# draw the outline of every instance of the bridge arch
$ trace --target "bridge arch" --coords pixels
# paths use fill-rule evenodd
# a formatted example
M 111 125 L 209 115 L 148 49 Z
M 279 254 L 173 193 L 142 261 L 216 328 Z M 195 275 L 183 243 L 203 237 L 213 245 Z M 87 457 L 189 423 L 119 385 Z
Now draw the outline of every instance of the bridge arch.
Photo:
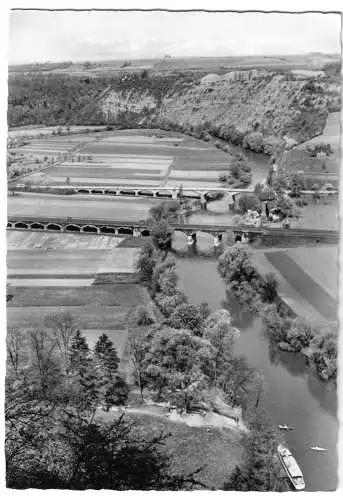
M 144 229 L 141 231 L 141 235 L 144 237 L 150 236 L 151 233 L 149 229 Z
M 129 235 L 133 236 L 133 228 L 129 227 L 119 227 L 118 230 L 118 235 Z
M 136 192 L 135 190 L 125 189 L 121 189 L 119 192 L 120 195 L 127 196 L 136 196 Z
M 183 196 L 187 198 L 194 199 L 200 199 L 201 197 L 201 196 L 200 192 L 196 192 L 198 191 L 184 189 L 183 192 Z
M 109 234 L 116 234 L 116 229 L 113 227 L 106 226 L 102 226 L 101 228 L 100 226 L 100 233 Z
M 139 196 L 154 197 L 154 192 L 150 190 L 139 190 L 138 193 Z
M 98 233 L 99 231 L 97 227 L 92 225 L 86 225 L 81 227 L 81 232 L 92 233 Z
M 36 222 L 32 224 L 31 224 L 30 228 L 33 229 L 42 229 L 42 230 L 44 229 L 44 225 L 41 223 Z
M 28 229 L 28 224 L 23 222 L 18 222 L 14 224 L 14 228 L 21 229 Z
M 160 190 L 156 191 L 156 197 L 173 198 L 173 191 L 166 189 L 158 189 Z
M 80 188 L 76 190 L 78 192 L 76 193 L 83 194 L 90 194 L 91 190 L 90 189 Z
M 53 223 L 51 223 L 46 226 L 47 230 L 61 231 L 61 229 L 62 229 L 60 225 Z
M 81 230 L 80 226 L 73 224 L 69 224 L 65 227 L 65 231 L 68 232 L 81 232 Z
M 92 189 L 91 192 L 91 194 L 104 194 L 104 190 L 102 189 Z
M 13 226 L 11 222 L 8 222 L 7 224 L 7 228 L 12 228 L 12 226 Z
M 105 189 L 104 192 L 104 194 L 115 195 L 117 195 L 117 191 L 114 189 Z

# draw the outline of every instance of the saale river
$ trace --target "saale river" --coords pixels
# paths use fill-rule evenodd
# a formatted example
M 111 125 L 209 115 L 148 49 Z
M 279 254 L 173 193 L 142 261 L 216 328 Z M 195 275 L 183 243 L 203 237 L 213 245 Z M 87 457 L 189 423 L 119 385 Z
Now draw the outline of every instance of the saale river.
M 336 390 L 320 380 L 306 365 L 302 355 L 270 350 L 268 339 L 263 336 L 261 320 L 248 313 L 244 313 L 238 308 L 228 306 L 235 324 L 241 331 L 236 349 L 238 353 L 244 355 L 250 366 L 258 370 L 265 380 L 260 400 L 275 425 L 286 424 L 296 429 L 285 434 L 286 441 L 303 472 L 307 491 L 330 491 L 336 489 L 338 460 L 336 447 L 338 436 L 337 401 Z M 217 259 L 194 256 L 176 257 L 180 284 L 192 303 L 199 304 L 206 301 L 212 310 L 223 307 L 223 302 L 227 302 L 224 284 L 217 272 Z M 318 452 L 310 451 L 309 447 L 315 445 L 327 448 L 329 452 Z
M 337 489 L 338 477 L 338 459 L 337 442 L 338 438 L 337 395 L 336 389 L 322 381 L 308 368 L 302 355 L 271 350 L 269 343 L 263 334 L 261 320 L 248 313 L 244 313 L 237 307 L 229 306 L 234 325 L 238 327 L 241 333 L 237 345 L 237 353 L 244 355 L 250 366 L 256 369 L 263 377 L 263 390 L 260 401 L 275 425 L 286 424 L 296 429 L 285 434 L 286 443 L 296 459 L 304 475 L 307 491 L 331 491 Z M 223 306 L 227 301 L 224 285 L 217 271 L 217 259 L 200 257 L 191 252 L 191 256 L 177 258 L 178 271 L 181 286 L 192 303 L 208 302 L 212 310 Z M 232 147 L 232 153 L 244 153 L 253 166 L 253 183 L 260 182 L 268 173 L 268 156 L 243 150 L 239 147 Z M 189 222 L 228 222 L 228 214 L 218 214 L 225 205 L 225 200 L 208 204 L 208 214 L 195 214 L 190 217 Z M 210 237 L 200 233 L 198 237 L 198 248 L 208 252 L 213 244 Z M 176 232 L 173 246 L 180 250 L 186 247 L 185 237 Z M 328 452 L 318 452 L 310 451 L 310 447 L 315 445 L 326 448 Z

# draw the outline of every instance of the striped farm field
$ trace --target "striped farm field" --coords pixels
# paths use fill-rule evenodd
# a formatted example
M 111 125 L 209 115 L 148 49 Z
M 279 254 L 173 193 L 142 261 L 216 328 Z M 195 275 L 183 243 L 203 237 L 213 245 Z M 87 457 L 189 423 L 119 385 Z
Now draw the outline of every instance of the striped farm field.
M 104 132 L 97 136 L 93 134 L 67 137 L 51 137 L 33 140 L 18 150 L 38 157 L 47 156 L 53 157 L 62 161 L 44 170 L 44 183 L 53 185 L 65 183 L 67 178 L 70 185 L 127 185 L 158 186 L 167 181 L 173 186 L 190 181 L 201 181 L 209 183 L 210 187 L 219 186 L 218 179 L 220 173 L 228 170 L 228 158 L 227 154 L 211 145 L 187 136 L 173 133 L 143 130 L 138 131 L 118 131 Z M 35 183 L 39 182 L 40 177 L 33 173 L 23 178 Z
M 85 246 L 87 235 L 78 235 L 79 240 L 84 243 L 78 247 L 76 235 L 62 234 L 37 233 L 33 232 L 8 231 L 7 276 L 9 286 L 80 286 L 91 285 L 96 278 L 97 274 L 122 273 L 130 274 L 135 272 L 139 249 L 131 248 L 117 248 L 120 238 L 104 237 L 100 237 L 100 244 L 93 246 L 92 241 L 95 237 L 89 237 L 89 247 Z M 108 241 L 112 238 L 113 242 L 110 248 Z

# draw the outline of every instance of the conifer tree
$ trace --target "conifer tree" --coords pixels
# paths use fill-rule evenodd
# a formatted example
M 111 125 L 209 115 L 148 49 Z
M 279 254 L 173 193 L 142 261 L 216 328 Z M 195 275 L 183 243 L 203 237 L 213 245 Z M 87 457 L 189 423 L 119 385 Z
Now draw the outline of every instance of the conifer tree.
M 106 334 L 102 334 L 98 339 L 94 349 L 94 361 L 96 369 L 97 382 L 100 398 L 103 408 L 107 411 L 114 405 L 121 405 L 125 403 L 127 399 L 128 389 L 127 385 L 123 377 L 118 372 L 118 368 L 120 360 L 113 343 Z

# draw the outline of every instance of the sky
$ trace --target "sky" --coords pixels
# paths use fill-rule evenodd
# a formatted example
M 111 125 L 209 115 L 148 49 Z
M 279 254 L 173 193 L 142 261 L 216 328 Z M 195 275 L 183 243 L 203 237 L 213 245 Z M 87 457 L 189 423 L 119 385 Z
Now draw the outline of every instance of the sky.
M 312 52 L 339 53 L 341 21 L 339 14 L 294 14 L 230 13 L 178 12 L 174 13 L 162 12 L 98 12 L 94 11 L 86 12 L 11 11 L 9 21 L 9 37 L 8 60 L 9 64 L 18 64 L 27 62 L 104 60 L 108 59 L 143 58 L 161 57 L 168 54 L 174 57 L 297 54 Z

